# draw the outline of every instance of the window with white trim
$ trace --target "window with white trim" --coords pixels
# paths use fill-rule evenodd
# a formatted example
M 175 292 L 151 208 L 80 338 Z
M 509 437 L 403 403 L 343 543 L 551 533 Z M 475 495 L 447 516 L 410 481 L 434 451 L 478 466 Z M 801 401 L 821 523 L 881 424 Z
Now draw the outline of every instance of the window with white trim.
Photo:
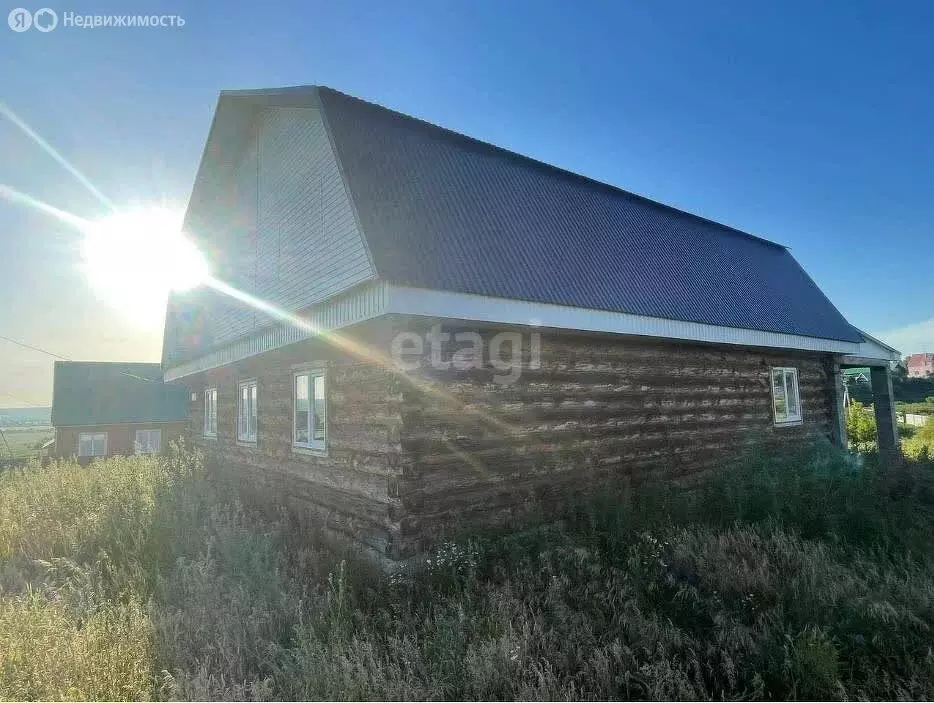
M 161 429 L 148 429 L 146 430 L 137 430 L 135 438 L 134 448 L 135 454 L 158 454 L 161 450 Z
M 78 438 L 78 457 L 102 457 L 107 455 L 107 433 L 79 433 Z
M 211 437 L 215 437 L 217 433 L 217 388 L 209 388 L 204 391 L 204 419 L 203 432 L 205 436 Z
M 238 412 L 237 437 L 239 441 L 248 442 L 257 442 L 257 380 L 248 380 L 240 383 L 238 387 Z
M 294 373 L 293 401 L 294 417 L 293 443 L 295 447 L 322 450 L 326 449 L 327 432 L 326 427 L 327 417 L 326 386 L 325 373 L 322 369 L 313 371 L 302 371 Z
M 798 381 L 798 369 L 791 367 L 772 367 L 771 372 L 771 380 L 774 420 L 775 424 L 783 424 L 796 423 L 802 421 L 802 414 Z

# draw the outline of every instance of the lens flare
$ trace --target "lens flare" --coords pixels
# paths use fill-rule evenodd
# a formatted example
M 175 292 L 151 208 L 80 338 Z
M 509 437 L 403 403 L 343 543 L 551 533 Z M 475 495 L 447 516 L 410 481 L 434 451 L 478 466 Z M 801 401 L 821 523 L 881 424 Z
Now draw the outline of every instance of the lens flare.
M 191 241 L 184 236 L 181 230 L 180 216 L 163 209 L 150 208 L 115 213 L 97 222 L 89 223 L 84 229 L 84 240 L 81 248 L 85 273 L 95 290 L 104 300 L 131 313 L 132 317 L 144 324 L 158 323 L 164 313 L 168 294 L 172 290 L 186 290 L 204 283 L 210 273 L 205 259 Z

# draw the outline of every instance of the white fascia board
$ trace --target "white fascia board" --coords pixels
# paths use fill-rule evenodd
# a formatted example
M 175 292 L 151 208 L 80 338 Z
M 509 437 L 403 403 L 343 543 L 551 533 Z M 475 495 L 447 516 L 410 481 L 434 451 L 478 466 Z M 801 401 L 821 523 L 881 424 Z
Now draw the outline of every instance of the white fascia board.
M 886 344 L 859 329 L 859 331 L 865 340 L 858 345 L 859 349 L 855 356 L 872 359 L 878 359 L 888 361 L 901 361 L 901 353 L 896 349 Z
M 164 372 L 164 381 L 169 382 L 232 363 L 314 337 L 320 332 L 327 332 L 378 317 L 385 313 L 385 299 L 386 284 L 377 281 L 361 285 L 351 292 L 315 306 L 310 310 L 295 314 L 295 318 L 305 324 L 299 325 L 284 321 L 268 327 L 251 336 L 210 352 L 205 355 L 169 368 Z
M 375 281 L 358 287 L 352 294 L 328 301 L 301 315 L 322 331 L 333 330 L 389 314 L 409 315 L 487 323 L 528 326 L 577 331 L 629 335 L 718 344 L 824 352 L 884 360 L 898 359 L 897 353 L 868 340 L 860 343 L 714 325 L 623 313 L 470 294 L 416 288 Z M 168 382 L 238 361 L 315 336 L 313 332 L 281 322 L 253 336 L 166 370 L 164 378 Z
M 387 312 L 393 313 L 503 324 L 527 325 L 548 328 L 630 335 L 722 344 L 853 354 L 857 353 L 861 345 L 852 342 L 683 321 L 624 313 L 451 292 L 390 285 L 387 290 Z

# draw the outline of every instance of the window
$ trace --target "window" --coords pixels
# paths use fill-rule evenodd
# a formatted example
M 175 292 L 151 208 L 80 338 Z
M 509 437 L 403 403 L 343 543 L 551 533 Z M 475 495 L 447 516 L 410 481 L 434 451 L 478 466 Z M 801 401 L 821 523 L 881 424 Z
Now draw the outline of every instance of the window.
M 107 455 L 107 433 L 79 433 L 78 442 L 78 457 L 101 457 Z
M 776 424 L 783 424 L 800 422 L 802 417 L 798 384 L 798 373 L 796 368 L 784 367 L 777 367 L 771 369 L 774 420 Z
M 215 437 L 217 433 L 217 388 L 209 388 L 204 391 L 204 436 Z
M 297 372 L 294 377 L 294 422 L 293 445 L 298 447 L 322 450 L 326 449 L 326 399 L 325 376 L 323 371 Z
M 257 384 L 256 379 L 239 383 L 238 417 L 237 434 L 238 440 L 245 442 L 256 442 L 257 438 Z
M 134 448 L 136 454 L 155 454 L 161 451 L 161 429 L 150 429 L 148 430 L 137 430 L 136 435 Z

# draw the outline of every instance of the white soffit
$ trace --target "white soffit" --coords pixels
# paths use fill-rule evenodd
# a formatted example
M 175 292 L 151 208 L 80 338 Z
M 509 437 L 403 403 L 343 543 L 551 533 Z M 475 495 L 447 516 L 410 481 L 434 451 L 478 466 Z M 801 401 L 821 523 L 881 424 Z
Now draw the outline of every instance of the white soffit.
M 606 311 L 443 291 L 437 291 L 390 285 L 387 298 L 387 312 L 505 324 L 530 325 L 551 328 L 621 334 L 735 345 L 779 348 L 852 354 L 857 352 L 859 345 L 851 342 L 764 331 L 737 328 Z
M 388 314 L 410 315 L 480 322 L 629 335 L 708 343 L 825 352 L 885 360 L 899 359 L 899 353 L 869 337 L 862 343 L 857 343 L 789 334 L 737 328 L 614 312 L 461 293 L 414 288 L 378 281 L 360 286 L 350 293 L 317 306 L 301 315 L 322 330 L 333 330 Z M 253 336 L 166 370 L 165 381 L 171 381 L 260 354 L 312 337 L 307 330 L 281 323 Z

